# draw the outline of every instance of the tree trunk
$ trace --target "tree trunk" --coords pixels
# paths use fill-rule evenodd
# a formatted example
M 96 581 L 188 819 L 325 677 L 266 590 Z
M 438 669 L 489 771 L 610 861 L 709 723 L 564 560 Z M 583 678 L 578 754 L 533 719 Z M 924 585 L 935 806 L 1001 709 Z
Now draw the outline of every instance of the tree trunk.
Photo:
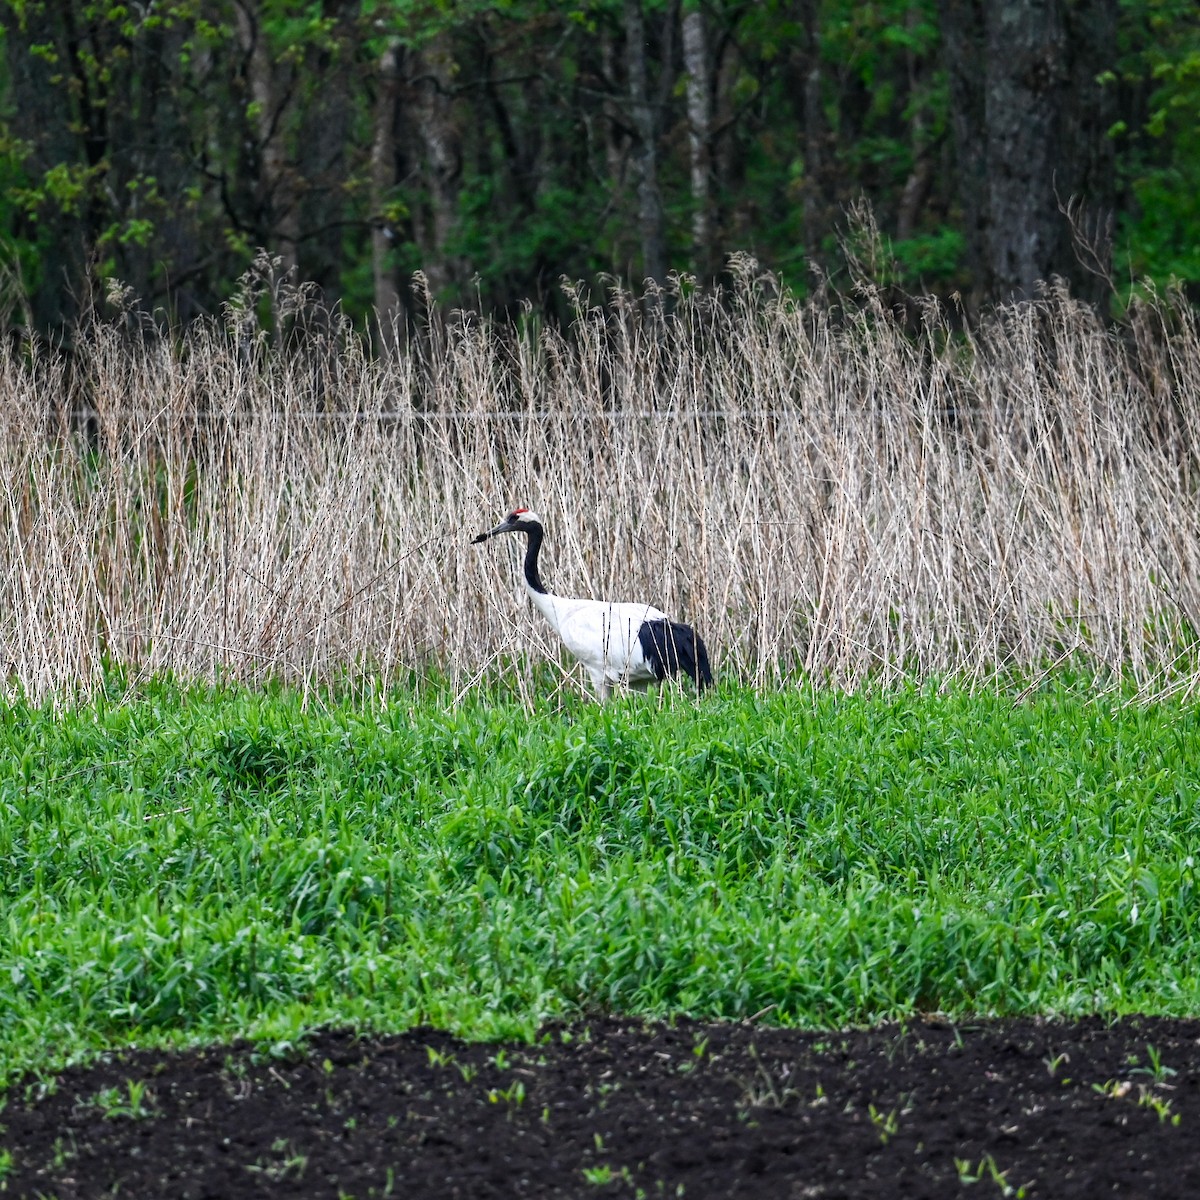
M 968 307 L 975 310 L 989 290 L 987 177 L 985 147 L 985 90 L 983 85 L 984 41 L 984 8 L 988 0 L 941 0 L 941 25 L 946 60 L 950 102 L 950 114 L 956 160 L 956 185 L 966 246 L 966 273 L 973 285 L 971 294 L 965 298 Z
M 687 76 L 686 93 L 688 118 L 693 212 L 692 217 L 693 262 L 695 271 L 704 279 L 711 275 L 713 266 L 713 244 L 711 194 L 711 117 L 712 73 L 703 12 L 698 8 L 690 8 L 683 13 L 682 24 L 683 58 Z
M 910 238 L 916 233 L 932 180 L 933 166 L 923 105 L 913 105 L 913 112 L 908 131 L 913 164 L 900 195 L 897 211 L 896 236 L 901 240 Z M 909 97 L 915 97 L 927 90 L 926 76 L 932 61 L 927 56 L 918 54 L 910 47 L 906 53 L 907 88 Z M 918 15 L 916 9 L 910 9 L 907 19 L 911 27 Z
M 1087 0 L 1066 8 L 1067 43 L 1070 48 L 1068 90 L 1077 100 L 1063 110 L 1060 137 L 1070 171 L 1059 174 L 1057 192 L 1061 210 L 1072 197 L 1079 202 L 1069 228 L 1071 239 L 1082 233 L 1085 245 L 1073 245 L 1072 252 L 1077 263 L 1072 276 L 1074 293 L 1095 303 L 1107 304 L 1112 295 L 1112 247 L 1109 235 L 1118 193 L 1114 140 L 1108 134 L 1118 116 L 1115 89 L 1098 85 L 1097 76 L 1112 65 L 1118 35 L 1120 0 Z
M 1065 32 L 1058 0 L 992 0 L 986 15 L 987 50 L 985 75 L 986 157 L 990 210 L 988 259 L 995 294 L 1001 299 L 1031 297 L 1037 283 L 1064 266 L 1062 220 L 1054 200 L 1054 172 L 1067 148 L 1060 146 L 1056 135 L 1060 108 L 1071 101 L 1066 93 Z
M 823 87 L 817 5 L 816 0 L 807 0 L 800 6 L 805 33 L 805 53 L 802 68 L 802 84 L 797 90 L 802 99 L 804 139 L 803 223 L 806 253 L 811 261 L 815 262 L 824 237 L 831 227 L 824 183 L 826 130 L 822 101 Z
M 249 94 L 254 110 L 258 136 L 257 143 L 260 231 L 281 258 L 281 269 L 285 274 L 294 272 L 298 267 L 299 214 L 293 174 L 284 142 L 282 112 L 287 102 L 277 100 L 273 58 L 256 11 L 252 12 L 245 0 L 237 4 L 237 24 L 239 40 L 245 57 Z
M 447 35 L 443 32 L 427 45 L 416 58 L 414 110 L 423 152 L 429 201 L 429 224 L 423 231 L 424 270 L 434 297 L 448 290 L 461 280 L 462 266 L 451 252 L 451 243 L 458 221 L 459 188 L 462 166 L 462 138 L 454 110 L 452 91 L 455 63 Z
M 604 150 L 609 188 L 613 195 L 621 193 L 624 189 L 629 147 L 629 137 L 622 120 L 623 110 L 616 81 L 619 79 L 619 53 L 616 45 L 617 37 L 606 22 L 600 31 L 600 58 L 606 91 L 603 109 L 606 118 L 602 125 L 605 131 Z
M 625 0 L 625 25 L 628 80 L 631 116 L 637 142 L 636 149 L 638 168 L 638 220 L 642 251 L 642 272 L 644 277 L 661 280 L 665 277 L 665 248 L 663 211 L 657 173 L 657 143 L 654 116 L 648 95 L 645 30 L 641 0 Z
M 379 90 L 375 106 L 370 168 L 372 199 L 371 248 L 375 316 L 380 346 L 384 353 L 394 352 L 400 331 L 401 303 L 395 272 L 388 259 L 396 237 L 385 210 L 389 193 L 396 181 L 396 152 L 395 125 L 397 117 L 399 42 L 391 40 L 379 60 Z
M 1081 294 L 1097 293 L 1097 276 L 1081 264 L 1072 244 L 1070 223 L 1062 210 L 1072 197 L 1090 206 L 1107 206 L 1112 200 L 1111 146 L 1105 135 L 1108 97 L 1094 81 L 1115 44 L 1116 0 L 994 0 L 942 0 L 942 25 L 948 63 L 961 199 L 973 272 L 984 295 L 996 300 L 1029 297 L 1039 282 L 1059 274 L 1071 280 Z

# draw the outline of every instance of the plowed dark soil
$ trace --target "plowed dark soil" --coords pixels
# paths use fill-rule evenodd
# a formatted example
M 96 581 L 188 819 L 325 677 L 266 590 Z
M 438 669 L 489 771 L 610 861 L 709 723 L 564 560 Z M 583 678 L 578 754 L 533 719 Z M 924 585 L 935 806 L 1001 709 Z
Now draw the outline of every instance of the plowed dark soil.
M 1200 1196 L 1200 1021 L 1145 1019 L 1064 1023 L 1023 1020 L 954 1025 L 934 1019 L 869 1031 L 813 1034 L 750 1025 L 660 1024 L 602 1018 L 548 1031 L 534 1045 L 471 1044 L 427 1028 L 392 1037 L 321 1033 L 293 1055 L 277 1058 L 245 1044 L 181 1054 L 133 1052 L 10 1089 L 0 1144 L 13 1156 L 2 1183 L 15 1196 L 176 1198 L 303 1197 L 676 1197 L 889 1197 L 1196 1197 Z

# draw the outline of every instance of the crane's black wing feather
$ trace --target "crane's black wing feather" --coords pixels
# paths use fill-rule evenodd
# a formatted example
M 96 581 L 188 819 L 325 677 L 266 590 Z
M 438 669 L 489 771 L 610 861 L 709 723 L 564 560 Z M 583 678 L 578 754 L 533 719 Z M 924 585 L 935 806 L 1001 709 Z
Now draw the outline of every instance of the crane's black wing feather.
M 700 687 L 710 686 L 713 681 L 707 650 L 703 641 L 690 626 L 661 618 L 642 622 L 638 634 L 641 648 L 647 663 L 657 679 L 661 680 L 670 675 L 685 674 Z

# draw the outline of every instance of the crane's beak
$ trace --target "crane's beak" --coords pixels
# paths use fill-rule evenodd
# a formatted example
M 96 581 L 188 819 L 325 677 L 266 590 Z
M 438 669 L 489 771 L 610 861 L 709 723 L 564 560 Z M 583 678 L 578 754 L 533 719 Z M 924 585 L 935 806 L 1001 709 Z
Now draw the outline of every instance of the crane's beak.
M 504 518 L 506 519 L 489 531 L 478 534 L 472 541 L 472 544 L 480 543 L 498 534 L 511 531 L 517 527 L 516 523 L 512 522 L 509 518 Z

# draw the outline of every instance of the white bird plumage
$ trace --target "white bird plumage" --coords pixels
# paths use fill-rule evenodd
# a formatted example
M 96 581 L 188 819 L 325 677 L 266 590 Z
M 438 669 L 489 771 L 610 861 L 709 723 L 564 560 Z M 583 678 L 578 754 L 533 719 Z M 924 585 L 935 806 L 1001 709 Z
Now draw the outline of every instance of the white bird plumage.
M 649 604 L 562 597 L 547 592 L 538 574 L 538 557 L 545 532 L 538 514 L 518 507 L 493 529 L 474 538 L 477 543 L 501 533 L 524 533 L 528 539 L 522 579 L 531 600 L 558 634 L 569 651 L 585 665 L 601 702 L 607 701 L 615 686 L 622 685 L 641 691 L 670 674 L 684 673 L 700 687 L 711 684 L 712 677 L 705 645 L 691 627 L 671 621 L 665 612 Z

